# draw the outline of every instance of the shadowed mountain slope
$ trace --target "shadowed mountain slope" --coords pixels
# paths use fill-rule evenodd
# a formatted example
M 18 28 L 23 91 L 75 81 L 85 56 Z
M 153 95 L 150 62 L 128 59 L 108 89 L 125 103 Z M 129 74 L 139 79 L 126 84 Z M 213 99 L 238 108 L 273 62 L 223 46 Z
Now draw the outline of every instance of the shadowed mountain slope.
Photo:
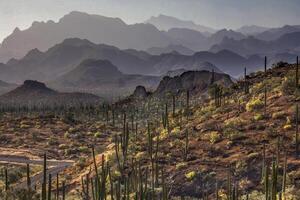
M 25 105 L 37 106 L 50 105 L 48 106 L 55 105 L 63 105 L 86 104 L 98 102 L 101 100 L 98 96 L 90 94 L 82 93 L 61 93 L 56 91 L 49 88 L 43 83 L 36 81 L 26 80 L 22 85 L 11 91 L 7 93 L 0 96 L 0 103 L 6 105 L 20 105 L 18 106 Z
M 89 59 L 84 61 L 73 70 L 65 74 L 53 81 L 49 83 L 50 86 L 59 90 L 66 91 L 87 91 L 98 94 L 105 97 L 110 97 L 128 94 L 134 90 L 137 85 L 143 85 L 149 88 L 155 88 L 159 82 L 160 78 L 154 76 L 132 75 L 123 74 L 123 73 L 119 71 L 117 67 L 113 65 L 110 61 L 104 60 L 99 60 Z

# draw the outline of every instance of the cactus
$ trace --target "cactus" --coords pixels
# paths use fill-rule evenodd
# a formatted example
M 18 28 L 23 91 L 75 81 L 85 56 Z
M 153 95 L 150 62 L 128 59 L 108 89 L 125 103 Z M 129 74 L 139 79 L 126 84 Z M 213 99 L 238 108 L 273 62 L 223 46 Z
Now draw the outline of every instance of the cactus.
M 49 172 L 48 183 L 48 200 L 51 200 L 52 184 L 52 176 Z
M 185 142 L 184 157 L 185 162 L 186 161 L 188 156 L 188 152 L 189 138 L 188 130 L 186 130 L 185 133 Z
M 42 200 L 46 200 L 47 192 L 46 186 L 47 178 L 47 165 L 46 154 L 44 154 L 43 165 L 43 175 L 42 190 Z
M 65 200 L 65 181 L 63 181 L 62 184 L 62 200 Z
M 172 110 L 173 112 L 172 113 L 174 118 L 176 109 L 176 104 L 175 95 L 172 95 L 172 103 L 173 107 Z
M 8 176 L 8 172 L 7 168 L 4 169 L 5 175 L 5 191 L 7 192 L 9 189 L 9 185 Z
M 264 91 L 264 114 L 266 117 L 267 111 L 267 88 L 265 84 Z
M 190 93 L 188 89 L 186 92 L 186 105 L 187 113 L 189 113 L 189 105 L 190 97 Z
M 264 186 L 265 200 L 269 200 L 269 186 L 270 188 L 269 183 L 269 167 L 267 166 L 265 166 L 264 179 Z
M 278 167 L 274 161 L 272 164 L 272 176 L 271 174 L 272 178 L 271 193 L 271 200 L 276 200 L 277 190 L 277 179 Z
M 31 187 L 30 170 L 30 167 L 28 163 L 26 166 L 26 174 L 27 180 L 26 178 L 27 182 L 27 187 L 29 191 Z
M 298 157 L 299 153 L 299 145 L 298 132 L 299 128 L 298 124 L 299 122 L 297 121 L 299 121 L 298 117 L 299 115 L 299 111 L 298 104 L 296 104 L 296 112 L 295 116 L 296 114 L 295 119 L 296 124 L 295 137 L 295 149 L 296 157 Z
M 215 74 L 214 69 L 212 69 L 211 76 L 211 82 L 210 83 L 211 85 L 214 84 L 215 80 Z
M 59 175 L 57 172 L 56 179 L 56 200 L 59 200 Z
M 282 185 L 282 194 L 285 195 L 286 187 L 287 170 L 287 152 L 285 152 L 284 162 L 283 166 L 283 170 Z

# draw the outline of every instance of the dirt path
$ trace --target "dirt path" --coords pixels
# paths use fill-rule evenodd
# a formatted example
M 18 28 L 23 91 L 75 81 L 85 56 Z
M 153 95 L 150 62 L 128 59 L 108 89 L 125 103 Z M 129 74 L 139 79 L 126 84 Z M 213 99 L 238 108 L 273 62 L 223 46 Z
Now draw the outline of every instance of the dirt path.
M 47 160 L 47 177 L 51 174 L 53 178 L 59 173 L 63 171 L 68 167 L 72 166 L 74 163 L 74 161 L 68 160 L 64 160 L 60 161 L 56 160 Z M 0 155 L 0 163 L 20 164 L 26 164 L 43 165 L 44 161 L 41 159 L 29 159 L 29 158 L 12 155 Z M 43 177 L 43 172 L 41 171 L 40 173 L 36 174 L 31 177 L 31 187 L 34 187 L 37 183 L 42 181 Z M 27 182 L 26 180 L 16 185 L 16 188 L 23 188 L 27 187 Z

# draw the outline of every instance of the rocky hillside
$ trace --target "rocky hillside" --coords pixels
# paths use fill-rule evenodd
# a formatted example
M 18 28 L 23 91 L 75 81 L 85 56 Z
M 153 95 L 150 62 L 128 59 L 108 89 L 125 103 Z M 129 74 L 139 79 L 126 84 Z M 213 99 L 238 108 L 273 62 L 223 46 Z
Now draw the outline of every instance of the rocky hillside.
M 178 94 L 186 91 L 190 91 L 190 93 L 195 94 L 200 94 L 207 91 L 210 85 L 213 83 L 219 84 L 228 87 L 233 83 L 229 75 L 218 73 L 211 72 L 207 71 L 187 71 L 180 75 L 181 76 L 176 76 L 172 78 L 167 76 L 163 78 L 156 90 L 154 91 L 154 95 L 161 96 L 169 93 L 174 94 Z

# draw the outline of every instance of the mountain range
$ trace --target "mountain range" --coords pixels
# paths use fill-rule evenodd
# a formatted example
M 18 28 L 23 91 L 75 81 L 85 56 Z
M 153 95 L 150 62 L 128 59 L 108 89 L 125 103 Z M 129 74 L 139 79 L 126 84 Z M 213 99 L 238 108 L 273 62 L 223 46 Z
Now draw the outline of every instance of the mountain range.
M 182 55 L 177 52 L 173 52 L 159 55 L 151 55 L 146 52 L 131 49 L 121 50 L 116 47 L 100 44 L 98 45 L 86 40 L 74 38 L 64 40 L 63 42 L 52 47 L 48 50 L 44 52 L 34 49 L 29 52 L 21 59 L 12 59 L 5 64 L 0 65 L 0 80 L 17 83 L 21 83 L 26 80 L 30 79 L 45 82 L 50 82 L 71 71 L 76 68 L 79 64 L 88 59 L 108 60 L 117 67 L 119 71 L 125 74 L 131 74 L 152 75 L 161 76 L 171 70 L 183 69 L 188 70 L 193 70 L 203 65 L 203 63 L 208 62 L 214 65 L 222 71 L 236 77 L 241 73 L 246 65 L 250 71 L 255 69 L 263 63 L 263 59 L 258 56 L 254 56 L 247 58 L 227 50 L 222 50 L 215 53 L 204 51 L 195 53 L 192 55 Z
M 148 89 L 152 89 L 156 88 L 161 78 L 153 76 L 135 75 L 130 75 L 124 74 L 118 70 L 119 69 L 110 62 L 111 61 L 105 60 L 100 60 L 88 59 L 79 64 L 76 68 L 52 81 L 47 84 L 51 87 L 61 91 L 71 92 L 78 91 L 95 93 L 101 96 L 108 98 L 112 98 L 117 96 L 121 96 L 132 93 L 137 85 L 143 85 Z
M 50 21 L 46 22 L 35 22 L 27 29 L 22 31 L 16 28 L 14 32 L 3 41 L 0 48 L 0 65 L 0 94 L 15 88 L 26 80 L 35 80 L 47 83 L 50 87 L 60 91 L 69 92 L 81 91 L 88 92 L 103 96 L 116 96 L 131 93 L 137 85 L 142 85 L 149 89 L 155 88 L 158 84 L 160 79 L 166 75 L 173 77 L 177 76 L 188 71 L 198 71 L 205 70 L 228 74 L 234 77 L 240 76 L 246 66 L 248 73 L 260 69 L 264 62 L 264 56 L 268 56 L 268 65 L 279 61 L 294 62 L 295 58 L 300 52 L 300 26 L 285 26 L 278 28 L 269 28 L 257 26 L 245 26 L 235 30 L 228 29 L 216 30 L 188 21 L 181 20 L 163 15 L 152 18 L 141 24 L 127 24 L 120 19 L 95 15 L 74 11 L 64 16 L 57 22 Z
M 258 39 L 252 36 L 245 38 L 246 39 L 237 40 L 230 38 L 224 38 L 220 44 L 215 44 L 217 45 L 212 46 L 210 50 L 214 52 L 217 52 L 224 49 L 232 51 L 240 54 L 245 56 L 248 55 L 259 54 L 270 55 L 274 55 L 280 53 L 290 52 L 299 53 L 300 41 L 300 31 L 298 32 L 294 32 L 285 34 L 281 36 L 277 39 L 268 41 Z
M 216 30 L 198 25 L 190 21 L 185 21 L 163 15 L 149 19 L 147 23 L 133 24 L 127 24 L 118 18 L 107 17 L 99 15 L 95 15 L 74 11 L 62 17 L 58 22 L 51 21 L 43 22 L 33 22 L 31 26 L 27 29 L 23 30 L 16 28 L 11 35 L 5 38 L 0 46 L 0 62 L 5 63 L 12 58 L 19 59 L 25 56 L 31 49 L 39 49 L 39 51 L 45 51 L 68 38 L 75 38 L 86 39 L 94 43 L 100 44 L 104 44 L 122 49 L 146 50 L 152 48 L 161 49 L 166 49 L 171 46 L 184 48 L 186 50 L 179 53 L 188 54 L 192 54 L 192 52 L 203 51 L 209 50 L 213 45 L 217 45 L 222 42 L 225 37 L 236 40 L 246 39 L 248 35 L 255 35 L 256 38 L 266 41 L 279 38 L 285 34 L 299 30 L 299 26 L 286 26 L 279 28 L 274 28 L 270 29 L 262 27 L 250 26 L 235 30 L 226 30 L 228 29 Z M 160 27 L 158 24 L 165 24 L 169 25 L 165 31 L 161 30 L 153 25 Z M 160 50 L 156 52 L 168 53 L 171 51 Z

